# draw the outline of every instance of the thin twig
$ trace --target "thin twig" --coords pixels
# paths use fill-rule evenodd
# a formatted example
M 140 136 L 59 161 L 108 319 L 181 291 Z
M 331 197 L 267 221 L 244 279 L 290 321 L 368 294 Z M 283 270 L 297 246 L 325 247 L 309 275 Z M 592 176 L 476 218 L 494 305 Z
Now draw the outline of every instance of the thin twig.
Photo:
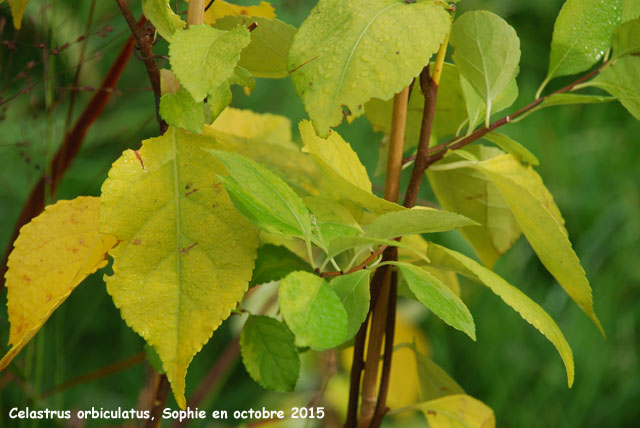
M 170 385 L 167 376 L 155 373 L 155 390 L 153 394 L 154 400 L 153 398 L 152 407 L 150 411 L 150 417 L 144 425 L 145 428 L 157 428 L 161 426 L 162 420 L 161 416 L 170 391 Z
M 119 7 L 135 39 L 145 65 L 154 95 L 156 112 L 156 116 L 162 135 L 166 130 L 168 125 L 161 117 L 159 113 L 159 107 L 161 95 L 160 76 L 159 69 L 154 57 L 153 50 L 154 36 L 155 30 L 151 24 L 147 22 L 147 28 L 142 32 L 129 7 L 127 0 L 115 0 Z

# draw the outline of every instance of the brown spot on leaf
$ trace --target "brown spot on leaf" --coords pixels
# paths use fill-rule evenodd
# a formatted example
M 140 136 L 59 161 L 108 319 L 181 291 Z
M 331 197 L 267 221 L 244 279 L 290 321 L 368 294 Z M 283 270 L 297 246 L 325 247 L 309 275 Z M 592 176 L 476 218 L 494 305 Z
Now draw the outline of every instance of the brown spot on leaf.
M 195 188 L 185 193 L 185 196 L 188 196 L 198 191 L 198 188 Z
M 187 247 L 181 250 L 182 254 L 185 255 L 194 247 L 198 244 L 198 242 L 194 242 L 194 243 Z
M 427 414 L 430 415 L 436 416 L 437 414 L 437 412 L 432 410 L 427 410 Z
M 144 163 L 142 159 L 138 150 L 134 150 L 134 152 L 141 165 L 143 170 L 145 169 Z
M 137 245 L 141 244 L 141 240 L 139 239 L 135 239 L 132 243 L 132 245 Z

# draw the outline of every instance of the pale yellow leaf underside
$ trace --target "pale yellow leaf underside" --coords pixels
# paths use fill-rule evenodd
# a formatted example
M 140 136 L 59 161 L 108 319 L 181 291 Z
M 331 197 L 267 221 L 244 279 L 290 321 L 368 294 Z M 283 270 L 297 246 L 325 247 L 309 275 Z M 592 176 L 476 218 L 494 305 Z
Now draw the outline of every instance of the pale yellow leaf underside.
M 172 387 L 178 405 L 183 409 L 186 405 L 184 393 L 187 368 L 193 358 L 243 296 L 252 274 L 258 241 L 254 228 L 235 209 L 215 174 L 224 172 L 223 166 L 212 157 L 206 155 L 203 148 L 216 148 L 214 138 L 194 135 L 171 127 L 163 136 L 144 141 L 139 151 L 128 150 L 114 164 L 102 189 L 101 230 L 118 236 L 120 244 L 109 253 L 114 257 L 113 275 L 105 278 L 108 290 L 125 321 L 157 351 Z
M 249 6 L 245 6 L 229 3 L 222 0 L 216 0 L 206 11 L 204 17 L 204 22 L 211 25 L 215 23 L 217 19 L 232 15 L 239 15 L 263 17 L 272 19 L 276 18 L 275 9 L 269 2 L 261 1 L 259 5 Z
M 35 335 L 51 315 L 66 299 L 79 283 L 92 273 L 106 265 L 105 253 L 117 243 L 115 236 L 99 234 L 99 197 L 79 197 L 69 201 L 60 201 L 47 207 L 44 212 L 22 228 L 9 258 L 6 279 L 9 320 L 11 324 L 9 342 L 12 347 L 0 362 L 0 370 L 4 369 Z

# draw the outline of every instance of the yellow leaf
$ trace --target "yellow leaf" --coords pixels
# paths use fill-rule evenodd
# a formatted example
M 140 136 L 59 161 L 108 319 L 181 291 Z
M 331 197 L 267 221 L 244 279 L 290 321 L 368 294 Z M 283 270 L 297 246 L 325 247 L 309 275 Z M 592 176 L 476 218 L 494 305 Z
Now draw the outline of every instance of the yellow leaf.
M 171 128 L 163 136 L 144 141 L 139 151 L 128 150 L 114 164 L 102 188 L 101 229 L 118 237 L 121 242 L 110 253 L 114 259 L 112 276 L 106 277 L 107 289 L 121 313 L 122 318 L 157 351 L 169 380 L 178 405 L 183 409 L 186 405 L 184 393 L 187 366 L 242 297 L 248 286 L 256 258 L 257 235 L 253 227 L 235 210 L 216 174 L 225 172 L 222 163 L 204 153 L 203 148 L 216 148 L 214 139 Z
M 244 138 L 251 139 L 259 139 L 263 141 L 291 148 L 296 146 L 292 143 L 291 126 L 291 122 L 287 117 L 268 113 L 262 114 L 254 112 L 250 110 L 244 110 L 228 107 L 223 111 L 213 123 L 210 128 L 218 131 Z
M 9 258 L 6 279 L 9 320 L 11 325 L 9 343 L 12 347 L 0 362 L 0 370 L 4 369 L 35 335 L 55 310 L 86 277 L 106 265 L 106 252 L 117 243 L 116 237 L 99 233 L 99 197 L 79 197 L 70 201 L 59 201 L 53 205 L 46 207 L 45 211 L 22 228 Z
M 215 23 L 217 19 L 231 15 L 241 15 L 263 17 L 272 19 L 276 18 L 275 10 L 273 6 L 267 2 L 261 1 L 259 5 L 255 6 L 245 6 L 237 5 L 220 0 L 216 0 L 205 13 L 204 18 L 204 22 L 211 25 Z
M 11 13 L 13 18 L 14 28 L 18 31 L 21 27 L 22 19 L 26 9 L 29 0 L 8 0 L 11 9 Z
M 303 150 L 310 154 L 312 158 L 325 177 L 334 188 L 344 198 L 362 206 L 377 214 L 401 210 L 405 208 L 378 197 L 372 193 L 372 186 L 365 168 L 351 147 L 336 131 L 331 131 L 327 139 L 318 137 L 310 121 L 305 120 L 299 123 L 299 130 L 305 146 Z
M 462 394 L 450 395 L 438 399 L 425 402 L 417 405 L 424 413 L 431 428 L 495 428 L 495 418 L 493 410 L 480 401 L 470 396 Z

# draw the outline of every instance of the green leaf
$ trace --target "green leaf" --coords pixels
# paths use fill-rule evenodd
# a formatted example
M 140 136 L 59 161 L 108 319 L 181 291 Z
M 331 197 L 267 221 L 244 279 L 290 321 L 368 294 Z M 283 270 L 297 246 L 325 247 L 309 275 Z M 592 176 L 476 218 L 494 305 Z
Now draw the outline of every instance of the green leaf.
M 626 56 L 618 59 L 604 68 L 599 75 L 587 84 L 599 87 L 614 96 L 636 119 L 640 120 L 640 57 L 636 56 Z
M 562 359 L 566 369 L 569 387 L 573 385 L 574 375 L 574 364 L 572 352 L 561 331 L 553 319 L 536 303 L 518 289 L 493 272 L 460 253 L 430 242 L 428 249 L 428 255 L 433 264 L 439 266 L 451 269 L 475 281 L 488 287 L 508 305 L 518 312 L 522 318 L 531 324 L 553 343 Z
M 461 74 L 478 93 L 486 105 L 486 123 L 488 124 L 491 111 L 495 100 L 509 85 L 517 73 L 520 56 L 520 41 L 514 29 L 505 21 L 495 14 L 485 11 L 472 11 L 464 14 L 455 21 L 451 35 L 451 43 L 455 48 L 453 58 Z
M 176 93 L 169 93 L 162 95 L 160 103 L 159 112 L 162 118 L 170 125 L 185 129 L 191 132 L 198 134 L 202 133 L 204 122 L 204 103 L 195 101 L 191 95 L 184 87 L 180 87 Z
M 439 138 L 450 135 L 454 135 L 467 116 L 457 68 L 454 64 L 444 63 L 441 79 L 438 89 L 438 94 L 432 132 L 432 136 Z M 424 105 L 424 97 L 419 85 L 414 84 L 408 103 L 404 151 L 418 145 Z M 375 98 L 365 104 L 365 114 L 374 129 L 390 135 L 393 106 L 393 98 L 385 101 Z
M 334 257 L 350 249 L 360 249 L 367 247 L 386 245 L 390 247 L 396 247 L 405 249 L 411 252 L 423 261 L 428 261 L 425 255 L 401 240 L 400 241 L 389 239 L 380 238 L 364 235 L 366 236 L 345 236 L 339 237 L 331 241 L 328 246 L 327 257 Z
M 462 301 L 453 291 L 434 276 L 428 272 L 412 264 L 397 262 L 387 262 L 398 267 L 409 288 L 420 302 L 424 305 L 447 324 L 467 334 L 472 340 L 476 341 L 475 330 L 475 326 L 473 318 L 465 304 Z
M 449 156 L 426 171 L 431 186 L 439 202 L 445 209 L 459 213 L 478 223 L 480 226 L 471 226 L 460 229 L 460 233 L 470 244 L 484 265 L 493 267 L 498 258 L 508 250 L 520 235 L 520 229 L 508 206 L 494 185 L 482 174 L 471 168 L 459 168 L 448 170 L 438 170 L 438 166 L 442 165 L 446 166 L 460 160 L 460 156 Z M 502 154 L 499 149 L 480 145 L 468 147 L 469 152 L 477 159 L 486 159 Z M 454 152 L 459 155 L 460 151 Z
M 267 232 L 286 237 L 297 237 L 305 239 L 310 236 L 311 228 L 309 213 L 302 200 L 285 182 L 269 170 L 256 162 L 237 153 L 208 149 L 208 151 L 221 160 L 230 175 L 219 177 L 226 189 L 236 209 L 257 226 Z
M 229 82 L 225 81 L 212 90 L 207 97 L 208 117 L 206 119 L 206 123 L 210 123 L 216 119 L 227 107 L 232 102 L 232 95 Z M 206 109 L 204 113 L 207 113 Z
M 347 334 L 348 318 L 345 308 L 336 292 L 320 277 L 306 272 L 294 272 L 286 277 L 280 284 L 279 297 L 280 308 L 285 321 L 294 334 L 297 346 L 308 346 L 315 350 L 323 350 L 332 348 L 344 342 Z
M 493 132 L 484 135 L 482 138 L 495 144 L 505 151 L 515 156 L 522 161 L 532 165 L 539 165 L 539 161 L 536 156 L 532 154 L 529 150 L 511 138 L 494 130 Z
M 214 139 L 194 135 L 171 127 L 163 136 L 144 141 L 139 151 L 127 150 L 114 164 L 102 188 L 100 212 L 100 230 L 116 236 L 120 243 L 109 253 L 113 258 L 113 275 L 105 277 L 107 288 L 126 323 L 157 350 L 179 406 L 185 408 L 185 377 L 189 363 L 235 306 L 247 289 L 253 268 L 258 244 L 256 231 L 233 207 L 215 174 L 225 170 L 217 160 L 203 155 L 202 148 L 214 148 Z
M 304 198 L 304 202 L 313 214 L 313 232 L 321 243 L 326 247 L 328 243 L 337 238 L 360 235 L 364 231 L 346 208 L 334 201 L 319 197 L 311 196 Z
M 613 47 L 613 53 L 612 60 L 623 56 L 640 52 L 640 19 L 635 19 L 624 23 L 616 28 L 614 32 L 612 45 Z
M 614 97 L 598 95 L 591 95 L 568 93 L 552 94 L 547 98 L 544 101 L 512 121 L 513 124 L 523 119 L 533 113 L 546 107 L 581 104 L 594 104 L 614 101 L 616 98 Z
M 623 23 L 630 20 L 640 18 L 640 3 L 636 0 L 623 0 L 622 13 L 622 21 Z
M 580 73 L 587 70 L 602 58 L 611 45 L 614 30 L 621 20 L 622 0 L 567 0 L 560 11 L 555 23 L 551 46 L 550 61 L 547 77 L 543 83 L 543 88 L 552 78 Z
M 257 316 L 251 315 L 247 320 L 242 331 L 240 339 L 240 347 L 243 363 L 247 371 L 254 380 L 264 388 L 277 391 L 289 392 L 294 390 L 300 371 L 300 360 L 297 348 L 294 342 L 294 337 L 284 324 L 273 318 L 265 316 Z
M 304 150 L 311 155 L 313 160 L 335 190 L 345 198 L 359 204 L 375 213 L 379 213 L 403 210 L 403 207 L 373 195 L 371 183 L 364 167 L 350 145 L 336 132 L 332 131 L 327 139 L 317 136 L 310 121 L 301 121 L 299 127 L 300 133 L 305 146 Z
M 477 223 L 459 214 L 451 212 L 423 207 L 414 207 L 412 209 L 384 214 L 365 227 L 366 236 L 371 237 L 389 239 L 407 235 L 448 231 L 457 228 L 474 225 L 477 225 Z
M 420 385 L 420 396 L 421 400 L 433 400 L 447 395 L 458 394 L 464 394 L 462 387 L 453 379 L 438 365 L 431 359 L 421 353 L 413 343 L 407 346 L 413 350 L 416 361 L 417 368 Z
M 593 321 L 604 335 L 601 325 L 594 312 L 591 288 L 578 258 L 573 249 L 560 212 L 538 174 L 529 166 L 524 166 L 511 156 L 503 155 L 479 163 L 477 168 L 491 180 L 509 206 L 520 227 L 543 264 L 578 305 Z
M 467 113 L 468 123 L 468 134 L 470 134 L 482 120 L 487 118 L 487 112 L 486 103 L 466 79 L 460 75 L 460 84 L 464 98 Z M 496 98 L 489 113 L 489 116 L 510 107 L 517 99 L 519 92 L 515 75 L 509 82 L 507 86 Z
M 402 0 L 366 0 L 345 2 L 341 0 L 320 0 L 295 35 L 289 56 L 289 70 L 298 94 L 302 99 L 315 128 L 322 137 L 328 136 L 330 128 L 339 124 L 344 116 L 350 121 L 364 113 L 363 105 L 372 98 L 388 99 L 408 85 L 428 62 L 430 56 L 437 51 L 450 28 L 450 18 L 443 6 L 429 1 L 419 2 L 406 2 Z
M 340 299 L 346 311 L 348 320 L 347 331 L 344 341 L 350 340 L 357 333 L 368 314 L 370 302 L 370 291 L 369 282 L 370 272 L 366 270 L 361 270 L 351 274 L 339 276 L 329 282 L 329 286 L 333 289 Z
M 238 16 L 226 16 L 217 20 L 213 27 L 224 30 L 230 30 L 239 25 L 247 27 L 255 22 L 257 26 L 251 33 L 251 40 L 248 46 L 243 50 L 238 64 L 251 72 L 255 77 L 266 78 L 283 78 L 288 76 L 287 61 L 289 50 L 296 32 L 296 28 L 277 19 L 270 19 L 262 17 L 236 15 Z
M 242 67 L 236 66 L 233 73 L 231 77 L 228 81 L 230 85 L 236 85 L 248 88 L 250 90 L 254 90 L 256 86 L 255 80 L 253 76 L 249 71 Z
M 171 9 L 170 0 L 142 0 L 142 7 L 144 16 L 151 22 L 161 36 L 166 40 L 171 42 L 174 34 L 185 27 L 186 23 Z
M 271 244 L 267 244 L 258 248 L 256 261 L 250 286 L 253 286 L 283 279 L 290 273 L 296 271 L 307 271 L 311 272 L 312 270 L 308 263 L 289 250 L 285 247 Z
M 240 57 L 240 51 L 250 43 L 250 33 L 246 27 L 237 27 L 230 31 L 221 31 L 204 24 L 197 26 L 191 26 L 187 29 L 176 32 L 169 47 L 169 56 L 172 69 L 179 81 L 191 94 L 196 101 L 201 101 L 232 76 Z

